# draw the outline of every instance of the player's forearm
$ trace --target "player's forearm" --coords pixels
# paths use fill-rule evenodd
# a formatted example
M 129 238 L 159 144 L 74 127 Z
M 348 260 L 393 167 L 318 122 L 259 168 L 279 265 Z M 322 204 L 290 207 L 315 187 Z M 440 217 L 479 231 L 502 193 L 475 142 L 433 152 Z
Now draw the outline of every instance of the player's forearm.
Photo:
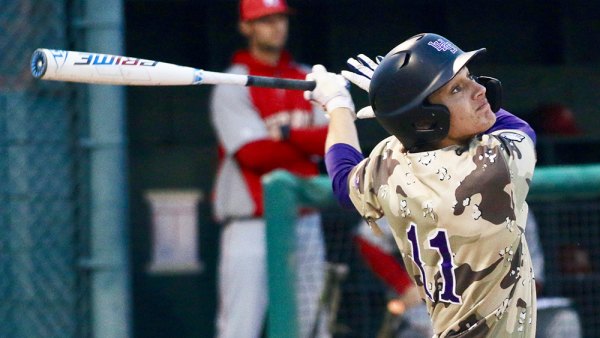
M 349 109 L 343 108 L 339 108 L 328 114 L 330 115 L 329 127 L 325 147 L 325 153 L 329 150 L 331 146 L 337 143 L 344 143 L 349 145 L 360 151 L 361 151 L 356 128 L 354 122 L 354 115 Z
M 289 142 L 306 154 L 324 156 L 324 144 L 328 130 L 326 126 L 323 127 L 302 129 L 291 129 L 289 137 Z
M 363 158 L 358 140 L 358 136 L 354 122 L 354 115 L 350 110 L 343 108 L 339 108 L 330 113 L 330 120 L 325 149 L 325 162 L 328 174 L 332 182 L 332 186 L 334 194 L 340 205 L 347 208 L 352 208 L 353 206 L 349 198 L 348 177 L 353 167 L 360 162 Z
M 391 254 L 386 252 L 380 248 L 366 240 L 358 236 L 354 238 L 354 240 L 361 256 L 374 273 L 382 279 L 386 284 L 394 289 L 399 295 L 403 295 L 409 287 L 413 285 L 413 284 L 407 272 L 395 257 Z
M 270 140 L 258 140 L 244 145 L 235 155 L 236 159 L 240 165 L 253 171 L 259 174 L 263 174 L 278 168 L 283 168 L 291 165 L 295 163 L 308 162 L 306 156 L 292 145 L 282 142 L 278 142 Z

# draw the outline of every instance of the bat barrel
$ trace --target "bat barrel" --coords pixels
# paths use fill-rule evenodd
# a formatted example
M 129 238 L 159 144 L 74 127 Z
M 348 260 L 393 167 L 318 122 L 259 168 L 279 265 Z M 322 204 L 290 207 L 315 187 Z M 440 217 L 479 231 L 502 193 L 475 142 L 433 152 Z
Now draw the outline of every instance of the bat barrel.
M 31 72 L 34 78 L 45 80 L 50 80 L 97 84 L 148 86 L 196 85 L 207 84 L 227 84 L 301 90 L 314 90 L 316 82 L 296 79 L 288 79 L 213 72 L 167 63 L 124 56 L 73 51 L 38 48 L 33 53 L 31 59 Z
M 47 69 L 48 62 L 47 58 L 45 54 L 42 49 L 36 49 L 32 55 L 31 62 L 31 72 L 34 78 L 42 78 L 44 75 Z

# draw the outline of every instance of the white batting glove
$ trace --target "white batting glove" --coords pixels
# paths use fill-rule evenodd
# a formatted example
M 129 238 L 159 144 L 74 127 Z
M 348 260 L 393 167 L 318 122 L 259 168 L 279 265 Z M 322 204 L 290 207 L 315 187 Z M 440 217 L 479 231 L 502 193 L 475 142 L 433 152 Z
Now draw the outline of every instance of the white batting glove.
M 306 80 L 312 81 L 316 81 L 317 84 L 314 90 L 304 92 L 304 98 L 323 107 L 326 112 L 326 116 L 329 118 L 329 114 L 337 108 L 348 108 L 354 115 L 355 111 L 355 107 L 347 86 L 348 86 L 348 82 L 341 75 L 333 73 L 327 72 L 326 68 L 322 65 L 313 65 L 312 72 L 306 76 Z
M 375 114 L 374 111 L 370 105 L 365 107 L 364 107 L 359 110 L 356 115 L 358 119 L 366 119 L 375 118 Z
M 355 58 L 350 58 L 347 60 L 347 64 L 351 71 L 343 70 L 341 73 L 343 77 L 368 93 L 371 79 L 375 70 L 379 65 L 380 61 L 384 58 L 381 56 L 377 56 L 375 62 L 364 54 L 360 54 Z M 356 117 L 360 119 L 373 118 L 375 117 L 374 111 L 370 105 L 359 110 Z
M 350 70 L 351 71 L 343 70 L 341 73 L 345 78 L 367 92 L 369 92 L 369 87 L 374 71 L 378 67 L 382 57 L 379 56 L 376 58 L 377 62 L 371 59 L 364 54 L 360 54 L 355 58 L 350 58 L 347 60 L 347 64 Z

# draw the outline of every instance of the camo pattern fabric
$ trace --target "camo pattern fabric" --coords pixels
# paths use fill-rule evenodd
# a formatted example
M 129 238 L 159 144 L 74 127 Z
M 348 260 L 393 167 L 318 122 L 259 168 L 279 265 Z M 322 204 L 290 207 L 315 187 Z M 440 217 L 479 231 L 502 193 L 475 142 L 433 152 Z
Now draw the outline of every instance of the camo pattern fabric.
M 504 130 L 474 138 L 468 146 L 453 146 L 429 152 L 407 153 L 396 137 L 389 137 L 377 145 L 370 155 L 354 168 L 349 178 L 350 198 L 359 212 L 372 227 L 377 227 L 376 220 L 386 215 L 408 272 L 415 283 L 421 287 L 421 296 L 426 302 L 436 337 L 534 337 L 536 324 L 536 301 L 534 277 L 531 260 L 524 234 L 528 209 L 526 198 L 532 178 L 536 160 L 534 144 L 526 134 L 515 130 Z

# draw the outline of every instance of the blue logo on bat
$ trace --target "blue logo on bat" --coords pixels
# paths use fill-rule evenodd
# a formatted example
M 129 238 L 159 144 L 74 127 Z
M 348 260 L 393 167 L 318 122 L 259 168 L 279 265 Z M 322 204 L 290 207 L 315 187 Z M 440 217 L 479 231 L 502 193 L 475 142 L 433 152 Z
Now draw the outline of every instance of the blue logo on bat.
M 203 80 L 203 71 L 199 69 L 196 69 L 194 73 L 194 78 L 192 84 L 197 85 L 195 84 L 200 84 Z

